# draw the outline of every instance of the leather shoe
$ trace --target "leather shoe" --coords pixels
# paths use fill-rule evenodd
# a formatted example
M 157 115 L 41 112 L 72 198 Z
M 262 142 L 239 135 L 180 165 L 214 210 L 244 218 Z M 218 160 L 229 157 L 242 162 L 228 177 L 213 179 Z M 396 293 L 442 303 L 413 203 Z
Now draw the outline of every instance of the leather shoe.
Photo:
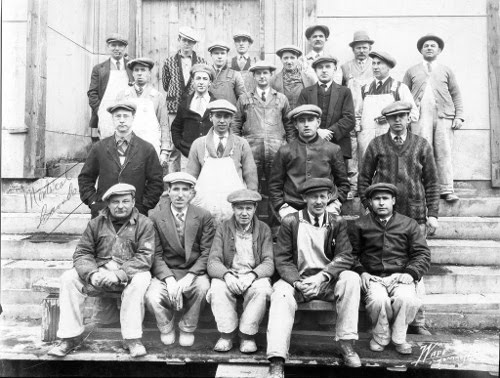
M 284 363 L 285 362 L 280 359 L 276 359 L 272 361 L 271 360 L 268 373 L 267 378 L 283 378 L 285 377 L 284 372 Z
M 230 351 L 233 347 L 233 340 L 231 339 L 221 337 L 219 339 L 214 347 L 214 351 L 219 352 L 226 352 Z
M 254 339 L 242 339 L 240 342 L 240 352 L 245 353 L 255 353 L 257 350 L 257 346 Z
M 449 194 L 442 195 L 442 198 L 447 202 L 455 202 L 459 200 L 459 198 L 456 194 L 452 193 L 447 193 Z
M 61 339 L 58 345 L 49 350 L 48 355 L 59 357 L 64 357 L 68 354 L 73 351 L 81 344 L 82 340 L 81 335 L 71 338 L 65 338 Z
M 165 345 L 171 345 L 175 343 L 175 331 L 173 330 L 167 333 L 161 333 L 160 338 L 161 338 L 161 342 Z
M 407 332 L 409 334 L 414 334 L 430 336 L 433 334 L 424 326 L 409 326 Z
M 146 356 L 147 352 L 143 344 L 142 343 L 141 339 L 124 339 L 123 345 L 125 349 L 129 350 L 130 356 L 134 358 L 139 357 Z
M 369 347 L 371 351 L 376 352 L 382 352 L 385 348 L 386 347 L 380 344 L 374 339 L 372 338 L 369 343 Z
M 396 351 L 400 354 L 404 355 L 408 355 L 412 354 L 412 348 L 411 344 L 405 342 L 401 344 L 394 344 L 395 348 Z
M 352 340 L 340 340 L 339 342 L 339 346 L 340 352 L 344 360 L 345 365 L 349 367 L 353 367 L 353 368 L 361 366 L 361 362 L 359 357 L 357 353 L 355 352 L 353 347 L 354 341 Z
M 179 345 L 185 347 L 190 347 L 194 344 L 195 336 L 194 338 L 194 333 L 191 333 L 185 332 L 181 330 L 180 332 L 179 339 Z

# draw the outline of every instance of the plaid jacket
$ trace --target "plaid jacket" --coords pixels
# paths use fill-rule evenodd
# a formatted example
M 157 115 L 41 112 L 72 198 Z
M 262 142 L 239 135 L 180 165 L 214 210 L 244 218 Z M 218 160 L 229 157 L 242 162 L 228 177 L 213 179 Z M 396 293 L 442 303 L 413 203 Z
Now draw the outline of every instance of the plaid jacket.
M 183 95 L 192 91 L 191 86 L 192 79 L 190 78 L 187 85 L 184 85 L 180 50 L 176 54 L 169 57 L 165 60 L 162 71 L 162 81 L 163 87 L 166 92 L 166 104 L 169 113 L 176 113 L 180 100 Z M 193 50 L 192 57 L 192 65 L 202 63 L 206 63 L 205 59 L 197 56 Z

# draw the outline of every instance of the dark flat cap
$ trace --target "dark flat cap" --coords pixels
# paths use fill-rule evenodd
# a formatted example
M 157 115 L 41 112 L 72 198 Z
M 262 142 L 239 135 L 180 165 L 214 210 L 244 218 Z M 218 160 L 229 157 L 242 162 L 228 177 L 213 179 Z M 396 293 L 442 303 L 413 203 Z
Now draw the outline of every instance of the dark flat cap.
M 196 183 L 196 178 L 190 174 L 189 174 L 185 172 L 174 172 L 166 175 L 163 179 L 164 182 L 169 184 L 173 184 L 179 182 L 185 183 L 189 185 L 193 185 L 193 187 Z
M 233 35 L 233 40 L 237 39 L 238 38 L 244 38 L 248 39 L 250 43 L 253 43 L 254 41 L 252 37 L 249 32 L 243 31 L 241 31 Z
M 372 195 L 376 192 L 387 192 L 391 193 L 394 197 L 397 197 L 398 191 L 397 187 L 395 185 L 388 183 L 379 183 L 371 185 L 366 189 L 365 194 L 366 198 L 371 198 Z
M 322 63 L 331 62 L 337 65 L 338 59 L 330 55 L 326 55 L 318 58 L 312 62 L 312 68 L 315 69 L 318 64 Z
M 316 191 L 325 190 L 331 192 L 333 188 L 333 184 L 331 180 L 326 178 L 314 178 L 312 179 L 306 180 L 303 184 L 299 186 L 298 190 L 300 194 L 307 194 L 307 193 Z
M 148 67 L 151 69 L 154 67 L 154 62 L 152 59 L 145 57 L 140 57 L 142 58 L 137 58 L 132 60 L 127 63 L 127 67 L 132 71 L 135 65 L 140 65 Z
M 198 42 L 199 41 L 199 37 L 194 30 L 189 27 L 180 27 L 179 30 L 178 34 L 179 36 L 194 42 Z
M 328 38 L 330 34 L 330 32 L 329 28 L 325 25 L 314 25 L 310 26 L 306 29 L 305 34 L 305 35 L 308 40 L 314 32 L 315 30 L 319 29 L 324 33 L 326 38 Z
M 135 197 L 136 189 L 133 185 L 128 184 L 124 183 L 118 183 L 109 188 L 104 194 L 102 198 L 105 201 L 116 195 L 121 195 L 132 194 L 133 197 Z
M 237 110 L 235 106 L 231 103 L 228 101 L 223 99 L 219 99 L 211 102 L 207 105 L 207 109 L 212 113 L 217 112 L 224 112 L 232 114 L 235 114 Z
M 123 102 L 119 102 L 113 105 L 108 107 L 107 110 L 111 114 L 120 109 L 124 109 L 130 111 L 134 114 L 135 114 L 137 108 L 135 104 L 131 102 L 125 101 Z
M 378 58 L 386 63 L 391 69 L 394 68 L 397 62 L 396 61 L 391 55 L 386 52 L 382 51 L 373 51 L 369 53 L 369 57 L 374 58 Z
M 360 43 L 369 43 L 371 46 L 374 42 L 375 41 L 371 39 L 366 31 L 356 31 L 353 36 L 353 41 L 349 43 L 350 48 L 351 47 L 354 47 L 355 44 Z
M 116 42 L 121 43 L 125 45 L 128 45 L 128 43 L 127 39 L 120 34 L 118 33 L 111 33 L 106 39 L 106 43 Z
M 249 71 L 253 73 L 254 72 L 257 70 L 261 70 L 268 69 L 272 72 L 276 70 L 276 66 L 273 64 L 269 62 L 265 61 L 257 61 L 256 63 L 249 68 Z
M 381 114 L 386 117 L 389 116 L 404 113 L 409 113 L 412 107 L 411 103 L 402 101 L 396 101 L 382 109 Z
M 251 202 L 256 203 L 262 200 L 262 199 L 261 195 L 257 192 L 252 190 L 246 189 L 241 189 L 233 192 L 228 195 L 227 200 L 228 202 L 232 203 Z
M 306 104 L 299 106 L 290 111 L 287 116 L 290 119 L 294 119 L 302 115 L 312 115 L 316 117 L 320 118 L 322 114 L 322 112 L 321 108 L 313 104 Z
M 444 48 L 444 41 L 439 37 L 433 34 L 428 34 L 418 39 L 420 40 L 417 41 L 417 47 L 418 51 L 421 51 L 423 46 L 426 41 L 431 40 L 435 41 L 437 42 L 440 49 L 443 50 Z
M 276 55 L 278 55 L 281 59 L 282 57 L 282 55 L 286 52 L 290 52 L 298 57 L 302 56 L 302 52 L 299 47 L 298 47 L 294 45 L 285 45 L 276 51 Z
M 214 42 L 208 46 L 207 50 L 211 53 L 213 49 L 221 49 L 227 51 L 225 52 L 229 52 L 230 50 L 230 46 L 226 43 L 223 41 L 216 41 L 218 42 Z
M 208 65 L 206 64 L 197 64 L 193 65 L 190 71 L 192 77 L 197 72 L 206 72 L 209 76 L 212 81 L 214 80 L 215 74 L 214 70 Z

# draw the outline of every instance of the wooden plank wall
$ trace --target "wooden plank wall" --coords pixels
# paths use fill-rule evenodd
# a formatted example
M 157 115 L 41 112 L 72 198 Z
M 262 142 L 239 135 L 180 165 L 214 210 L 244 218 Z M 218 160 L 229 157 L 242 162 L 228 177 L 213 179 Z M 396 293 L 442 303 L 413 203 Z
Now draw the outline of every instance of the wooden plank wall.
M 328 49 L 340 58 L 341 63 L 352 58 L 352 51 L 348 45 L 355 30 L 366 30 L 375 41 L 374 48 L 386 51 L 395 57 L 398 63 L 393 72 L 394 78 L 401 79 L 407 68 L 423 60 L 416 48 L 416 42 L 422 35 L 432 32 L 441 36 L 445 42 L 445 47 L 439 59 L 444 64 L 452 67 L 460 86 L 465 106 L 466 120 L 463 129 L 455 132 L 453 159 L 456 180 L 491 180 L 490 125 L 489 110 L 486 0 L 444 0 L 437 2 L 433 0 L 422 0 L 417 2 L 409 0 L 379 0 L 376 7 L 368 0 L 338 0 L 334 1 L 318 0 L 316 12 L 317 21 L 330 27 L 332 34 L 328 42 Z

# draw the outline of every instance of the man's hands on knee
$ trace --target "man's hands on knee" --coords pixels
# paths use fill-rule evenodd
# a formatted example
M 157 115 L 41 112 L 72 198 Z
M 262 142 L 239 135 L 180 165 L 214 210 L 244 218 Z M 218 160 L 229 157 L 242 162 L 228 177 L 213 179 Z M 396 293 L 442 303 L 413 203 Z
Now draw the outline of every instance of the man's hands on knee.
M 224 276 L 224 280 L 227 286 L 231 293 L 238 295 L 242 294 L 244 292 L 243 288 L 244 286 L 243 282 L 234 275 L 231 273 L 226 273 Z
M 410 274 L 406 273 L 394 273 L 396 274 L 392 274 L 391 277 L 394 283 L 398 283 L 407 284 L 413 283 L 414 281 L 413 277 Z
M 180 286 L 178 281 L 172 276 L 165 278 L 165 283 L 167 287 L 167 295 L 169 300 L 174 306 L 175 310 L 179 310 L 182 309 L 183 305 L 182 292 L 181 286 Z
M 196 275 L 192 273 L 187 273 L 183 278 L 177 281 L 180 289 L 183 294 L 190 286 L 191 286 L 194 281 L 196 277 Z
M 299 283 L 296 286 L 302 293 L 305 299 L 309 300 L 318 295 L 322 284 L 327 281 L 327 277 L 321 272 L 304 279 Z M 298 287 L 300 284 L 300 288 Z
M 370 274 L 366 272 L 363 272 L 361 275 L 361 286 L 363 291 L 366 292 L 369 290 L 371 281 L 380 281 L 380 277 L 375 276 Z
M 111 271 L 106 269 L 99 269 L 99 270 L 91 275 L 90 282 L 94 287 L 108 287 L 119 284 L 121 282 L 120 281 L 117 275 Z
M 249 272 L 249 273 L 241 275 L 238 278 L 241 284 L 240 286 L 242 289 L 242 293 L 246 291 L 252 284 L 257 278 L 256 274 L 252 272 Z
M 434 235 L 436 231 L 439 226 L 437 218 L 431 216 L 427 218 L 426 226 L 429 235 Z

